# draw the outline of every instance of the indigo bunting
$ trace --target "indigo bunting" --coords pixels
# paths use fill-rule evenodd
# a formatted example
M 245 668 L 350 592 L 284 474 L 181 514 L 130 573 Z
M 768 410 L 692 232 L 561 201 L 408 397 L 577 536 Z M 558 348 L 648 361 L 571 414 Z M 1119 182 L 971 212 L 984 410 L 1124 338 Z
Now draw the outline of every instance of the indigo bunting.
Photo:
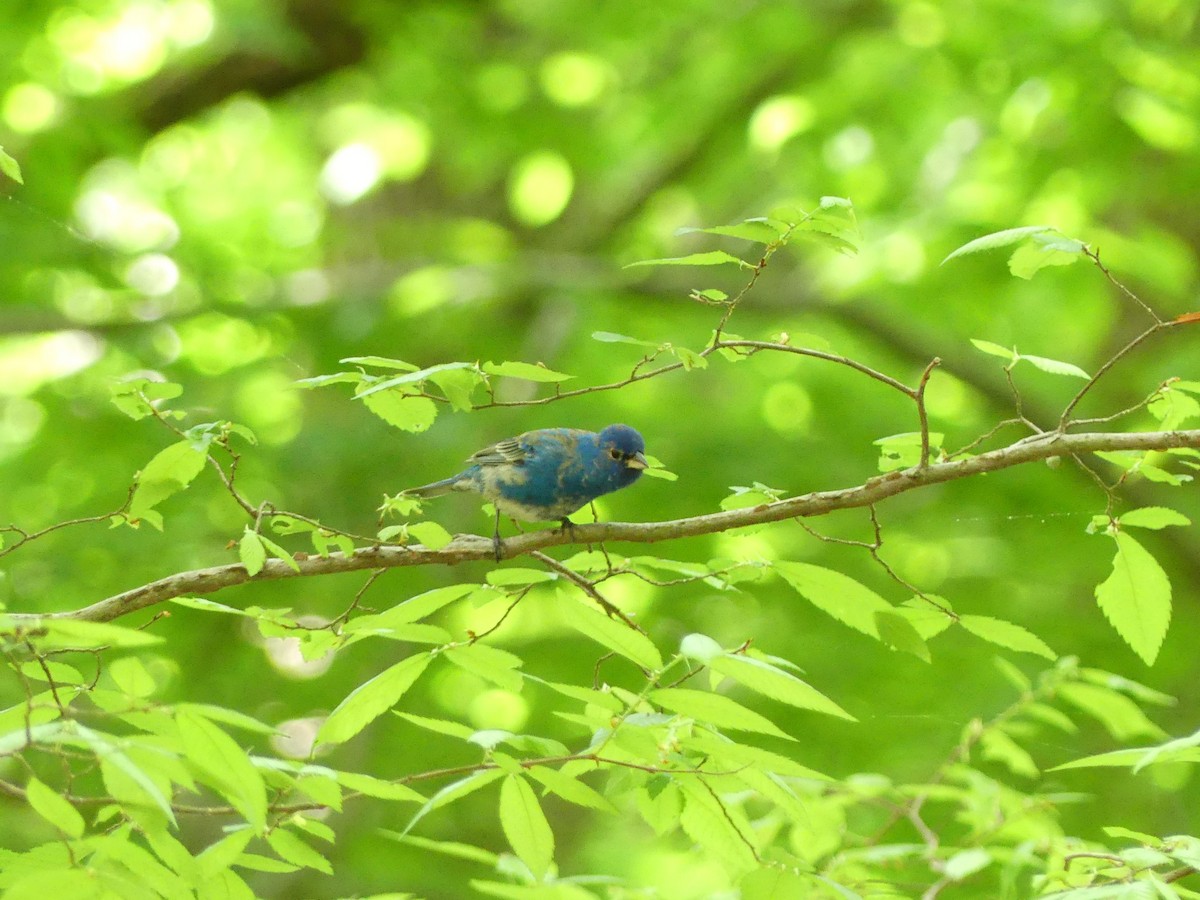
M 563 528 L 570 528 L 569 515 L 598 497 L 634 483 L 648 466 L 644 453 L 645 445 L 641 434 L 629 426 L 614 423 L 598 433 L 578 429 L 554 428 L 530 431 L 482 449 L 469 458 L 470 467 L 452 477 L 404 492 L 425 499 L 456 491 L 479 493 L 496 508 L 496 523 L 493 540 L 497 561 L 502 558 L 499 528 L 500 514 L 527 521 L 561 520 Z

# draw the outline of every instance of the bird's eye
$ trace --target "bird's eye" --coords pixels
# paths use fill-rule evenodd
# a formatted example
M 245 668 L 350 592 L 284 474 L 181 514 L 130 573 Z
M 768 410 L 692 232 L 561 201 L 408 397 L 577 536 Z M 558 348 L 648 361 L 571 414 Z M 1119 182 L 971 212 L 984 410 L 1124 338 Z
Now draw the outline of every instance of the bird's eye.
M 619 460 L 622 455 L 620 451 L 616 448 L 610 448 L 609 453 L 610 457 L 615 460 Z

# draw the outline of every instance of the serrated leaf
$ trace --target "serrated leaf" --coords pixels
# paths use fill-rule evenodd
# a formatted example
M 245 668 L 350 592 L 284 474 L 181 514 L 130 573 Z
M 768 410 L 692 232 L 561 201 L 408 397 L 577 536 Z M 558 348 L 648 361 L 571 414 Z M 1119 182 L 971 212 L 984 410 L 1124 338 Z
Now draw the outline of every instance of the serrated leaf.
M 566 616 L 567 623 L 576 630 L 645 669 L 656 671 L 662 668 L 663 662 L 659 651 L 650 639 L 623 622 L 613 619 L 581 602 L 574 601 L 574 605 Z
M 437 376 L 462 370 L 474 370 L 476 366 L 472 363 L 460 362 L 451 362 L 437 365 L 423 369 L 415 370 L 374 383 L 357 394 L 359 399 L 406 385 L 416 385 L 427 380 L 435 380 Z
M 497 855 L 484 849 L 460 842 L 438 841 L 385 829 L 380 829 L 379 833 L 384 836 L 422 849 L 482 864 L 495 869 L 499 859 Z M 405 897 L 398 897 L 394 900 L 405 900 Z
M 651 702 L 671 711 L 718 727 L 760 733 L 795 740 L 766 717 L 743 706 L 730 698 L 714 693 L 683 688 L 665 688 L 651 691 L 648 698 Z
M 430 379 L 442 392 L 450 403 L 452 408 L 459 411 L 469 411 L 473 408 L 472 399 L 472 393 L 481 380 L 478 374 L 472 365 L 471 370 L 445 370 L 431 374 Z
M 405 836 L 422 818 L 430 812 L 464 797 L 480 789 L 505 776 L 504 772 L 497 768 L 478 770 L 440 789 L 420 808 L 406 826 L 400 836 Z
M 1011 245 L 1022 241 L 1033 235 L 1054 231 L 1053 226 L 1039 225 L 1013 228 L 991 233 L 972 240 L 954 250 L 941 261 L 942 265 L 951 260 L 963 256 L 987 250 Z
M 1016 651 L 1036 654 L 1052 661 L 1058 658 L 1057 654 L 1040 638 L 1026 629 L 1013 623 L 987 616 L 971 615 L 960 615 L 959 624 L 970 633 L 988 642 Z
M 361 773 L 337 772 L 336 779 L 343 787 L 374 798 L 381 799 L 414 802 L 423 802 L 426 798 L 408 786 L 399 783 L 391 782 Z
M 554 835 L 536 797 L 535 793 L 524 778 L 518 775 L 508 775 L 502 783 L 500 792 L 499 815 L 502 828 L 506 837 L 517 856 L 528 866 L 537 881 L 543 881 L 553 860 L 554 846 Z
M 875 624 L 880 640 L 888 646 L 896 650 L 908 653 L 926 662 L 931 662 L 931 655 L 926 643 L 910 620 L 898 610 L 894 609 L 880 610 L 875 613 Z
M 1020 354 L 1020 360 L 1025 360 L 1039 369 L 1048 373 L 1071 376 L 1088 380 L 1091 376 L 1081 368 L 1070 363 L 1027 354 Z
M 408 533 L 414 537 L 425 547 L 432 550 L 439 550 L 452 542 L 453 536 L 440 524 L 430 521 L 426 521 L 408 525 Z
M 30 806 L 43 818 L 69 837 L 78 838 L 84 834 L 85 823 L 81 814 L 58 792 L 49 787 L 35 777 L 30 777 L 26 785 L 26 799 Z
M 333 874 L 332 866 L 324 856 L 291 832 L 281 828 L 274 828 L 267 834 L 267 842 L 279 857 L 285 861 L 301 867 L 314 869 L 327 874 Z
M 389 424 L 402 430 L 417 433 L 427 430 L 435 421 L 437 414 L 436 404 L 429 398 L 404 394 L 399 391 L 389 391 L 362 396 L 363 403 L 370 411 Z
M 1067 683 L 1058 687 L 1059 697 L 1097 719 L 1117 741 L 1129 741 L 1141 735 L 1159 738 L 1165 736 L 1163 730 L 1152 722 L 1132 700 L 1117 691 L 1098 685 L 1083 683 Z
M 298 563 L 291 553 L 283 547 L 260 533 L 258 537 L 265 549 L 269 551 L 272 556 L 284 562 L 290 568 L 296 572 L 300 571 Z
M 430 658 L 429 653 L 418 653 L 400 661 L 356 688 L 334 709 L 319 729 L 316 740 L 318 744 L 341 743 L 356 735 L 372 721 L 395 704 L 412 685 L 428 665 Z
M 200 778 L 214 787 L 260 832 L 265 826 L 268 806 L 266 788 L 261 774 L 250 760 L 247 754 L 229 735 L 205 718 L 186 710 L 177 712 L 175 716 L 184 753 Z
M 765 661 L 740 655 L 725 654 L 711 660 L 709 664 L 714 671 L 731 678 L 746 687 L 763 695 L 799 708 L 825 713 L 852 721 L 857 720 L 829 698 L 798 677 Z
M 325 375 L 315 376 L 299 379 L 294 382 L 297 386 L 308 389 L 342 383 L 360 384 L 365 380 L 366 376 L 359 372 L 340 372 Z
M 1095 595 L 1101 610 L 1117 632 L 1148 666 L 1154 663 L 1166 634 L 1171 616 L 1171 586 L 1166 574 L 1156 560 L 1133 538 L 1122 531 L 1113 535 L 1117 548 L 1111 575 L 1096 588 Z
M 724 251 L 707 251 L 674 258 L 663 258 L 637 261 L 626 265 L 625 268 L 645 266 L 708 266 L 726 264 L 734 264 L 744 268 L 754 268 L 749 263 L 735 256 Z
M 1173 509 L 1161 507 L 1145 507 L 1129 511 L 1119 516 L 1117 520 L 1122 527 L 1138 527 L 1156 530 L 1171 526 L 1186 526 L 1191 524 L 1191 520 L 1182 514 Z
M 34 635 L 32 639 L 39 650 L 110 648 L 136 648 L 162 643 L 165 638 L 151 633 L 110 623 L 71 619 L 47 619 L 38 620 L 37 631 L 44 632 Z
M 555 371 L 544 366 L 521 362 L 504 362 L 498 363 L 488 362 L 483 365 L 483 371 L 489 374 L 506 377 L 511 377 L 534 382 L 561 382 L 575 377 L 575 376 Z
M 737 238 L 763 244 L 772 244 L 780 239 L 780 232 L 762 220 L 747 220 L 737 224 L 725 226 L 699 227 L 685 227 L 677 229 L 676 235 L 683 235 L 700 233 Z
M 159 503 L 188 486 L 203 470 L 207 458 L 206 451 L 207 442 L 196 442 L 185 440 L 171 445 L 156 454 L 145 466 L 138 477 L 136 489 L 127 514 L 132 518 L 141 518 Z
M 875 614 L 882 612 L 893 612 L 894 608 L 875 592 L 841 572 L 806 563 L 784 561 L 776 564 L 776 570 L 791 587 L 812 604 L 849 627 L 875 638 L 880 638 Z
M 525 770 L 528 775 L 556 795 L 576 805 L 608 812 L 612 812 L 616 809 L 605 797 L 589 786 L 566 772 L 546 766 L 536 765 Z
M 267 556 L 266 548 L 260 535 L 252 530 L 247 526 L 238 546 L 239 552 L 239 558 L 249 575 L 253 576 L 259 574 L 264 567 Z
M 513 654 L 484 644 L 475 643 L 446 649 L 444 653 L 445 657 L 461 668 L 513 693 L 519 693 L 523 686 L 522 677 L 517 670 L 522 664 L 522 660 Z
M 347 633 L 368 630 L 390 629 L 420 621 L 449 604 L 468 595 L 477 588 L 478 584 L 464 583 L 435 588 L 412 597 L 382 613 L 360 616 L 349 621 L 343 630 Z

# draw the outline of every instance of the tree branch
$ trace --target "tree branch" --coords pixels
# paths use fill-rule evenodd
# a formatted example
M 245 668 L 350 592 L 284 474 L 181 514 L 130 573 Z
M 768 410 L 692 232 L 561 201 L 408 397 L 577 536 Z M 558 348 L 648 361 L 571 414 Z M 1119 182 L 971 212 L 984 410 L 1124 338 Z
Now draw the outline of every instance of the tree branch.
M 914 467 L 881 475 L 849 488 L 815 492 L 753 507 L 657 522 L 579 524 L 566 531 L 555 529 L 524 533 L 503 541 L 503 557 L 512 558 L 553 546 L 618 541 L 649 543 L 723 532 L 734 528 L 795 518 L 820 516 L 836 510 L 868 506 L 916 489 L 1051 458 L 1100 451 L 1142 451 L 1187 448 L 1200 449 L 1200 429 L 1180 431 L 1070 434 L 1050 431 L 1022 439 L 1014 444 L 965 459 Z M 447 565 L 493 559 L 492 539 L 476 535 L 460 535 L 438 551 L 419 546 L 377 545 L 342 554 L 294 560 L 295 570 L 285 560 L 269 559 L 260 573 L 251 577 L 240 562 L 174 574 L 78 609 L 45 615 L 10 613 L 7 621 L 28 625 L 44 618 L 65 618 L 105 622 L 177 597 L 210 593 L 243 583 L 334 574 L 361 570 L 426 565 Z

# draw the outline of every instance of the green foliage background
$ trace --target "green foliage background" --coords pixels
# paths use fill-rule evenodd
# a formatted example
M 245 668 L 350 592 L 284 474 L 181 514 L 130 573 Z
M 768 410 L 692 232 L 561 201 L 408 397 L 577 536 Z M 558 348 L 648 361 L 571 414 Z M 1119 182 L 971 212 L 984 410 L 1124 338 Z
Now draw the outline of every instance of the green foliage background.
M 862 233 L 856 257 L 800 242 L 775 257 L 729 327 L 745 337 L 808 336 L 911 384 L 934 355 L 944 360 L 929 386 L 930 425 L 957 448 L 1014 413 L 998 361 L 973 348 L 971 337 L 1095 369 L 1146 323 L 1091 265 L 1049 270 L 1032 282 L 1010 277 L 999 254 L 936 263 L 973 236 L 1017 225 L 1047 223 L 1098 248 L 1107 266 L 1167 318 L 1195 308 L 1200 227 L 1198 6 L 1183 0 L 928 3 L 498 2 L 370 3 L 95 0 L 73 4 L 30 2 L 0 13 L 0 145 L 21 164 L 24 186 L 6 180 L 0 214 L 0 520 L 30 530 L 119 508 L 137 471 L 174 438 L 150 421 L 132 422 L 108 401 L 114 378 L 155 372 L 184 386 L 185 424 L 228 418 L 254 429 L 259 446 L 240 444 L 242 492 L 355 533 L 374 534 L 381 495 L 448 475 L 478 446 L 537 426 L 633 424 L 679 481 L 647 480 L 599 504 L 605 520 L 645 521 L 711 513 L 734 487 L 760 482 L 789 494 L 858 484 L 877 472 L 876 438 L 916 429 L 912 408 L 852 371 L 792 357 L 725 362 L 563 402 L 441 414 L 420 434 L 396 431 L 334 387 L 303 391 L 296 380 L 340 370 L 339 359 L 379 354 L 423 367 L 456 360 L 541 362 L 583 386 L 625 378 L 643 350 L 591 338 L 597 330 L 702 349 L 720 311 L 687 301 L 689 288 L 738 289 L 745 277 L 731 269 L 621 268 L 633 261 L 719 248 L 754 259 L 745 241 L 676 234 L 677 228 L 731 222 L 830 195 L 852 198 Z M 1167 735 L 1196 730 L 1197 543 L 1192 527 L 1144 537 L 1175 585 L 1174 619 L 1156 666 L 1148 670 L 1103 619 L 1092 593 L 1110 570 L 1112 546 L 1084 530 L 1105 499 L 1080 471 L 1032 466 L 906 495 L 880 507 L 885 557 L 901 576 L 968 612 L 1021 623 L 1053 648 L 1181 699 L 1153 716 Z M 957 630 L 935 643 L 930 664 L 841 626 L 776 579 L 737 591 L 614 582 L 608 595 L 669 649 L 693 631 L 788 658 L 859 723 L 768 705 L 804 765 L 840 778 L 859 772 L 920 781 L 955 747 L 966 723 L 1006 707 L 1013 688 L 991 661 L 998 649 Z M 10 612 L 69 610 L 174 572 L 232 561 L 246 518 L 210 471 L 161 506 L 165 527 L 64 529 L 5 559 L 0 589 Z M 230 705 L 269 723 L 324 714 L 402 654 L 395 643 L 355 645 L 314 678 L 272 664 L 257 632 L 242 619 L 178 608 L 151 629 L 166 640 L 150 658 L 161 700 Z M 258 875 L 263 896 L 349 896 L 391 890 L 459 897 L 464 872 L 379 831 L 404 829 L 412 807 L 361 800 L 334 817 L 333 874 Z M 700 897 L 722 888 L 681 838 L 651 844 L 636 817 L 599 815 L 549 800 L 561 871 L 611 873 L 670 897 Z M 1093 841 L 1108 824 L 1156 835 L 1195 832 L 1199 796 L 1189 770 L 1051 772 L 1042 789 L 1089 795 L 1060 809 L 1063 830 Z M 446 666 L 405 695 L 402 710 L 485 728 L 562 734 L 548 695 L 528 685 L 519 696 Z M 750 533 L 690 539 L 654 548 L 668 558 L 802 560 L 849 573 L 897 603 L 907 598 L 861 550 L 820 541 L 790 522 Z M 521 606 L 490 639 L 545 679 L 589 685 L 600 649 L 580 641 L 548 594 Z M 478 759 L 479 749 L 387 715 L 330 757 L 331 764 L 388 778 Z M 1138 402 L 1167 377 L 1196 377 L 1196 336 L 1181 328 L 1129 360 L 1089 398 L 1081 415 L 1104 415 Z M 365 575 L 239 586 L 216 599 L 330 618 L 348 606 Z M 504 850 L 493 788 L 424 818 L 419 834 Z M 379 610 L 433 587 L 486 578 L 492 564 L 389 571 L 363 600 Z M 1038 734 L 1026 744 L 1042 768 L 1122 745 L 1097 724 L 1077 736 Z M 1048 427 L 1078 384 L 1031 369 L 1015 371 L 1028 417 Z M 0 845 L 18 852 L 55 836 L 20 800 L 7 800 Z M 490 526 L 471 500 L 451 497 L 424 512 L 454 533 Z M 1171 505 L 1197 520 L 1196 492 L 1135 483 L 1129 506 Z M 853 510 L 810 523 L 827 535 L 869 541 L 867 513 Z M 525 400 L 552 390 L 508 379 L 498 399 Z M 488 616 L 457 607 L 442 625 L 480 630 Z M 638 673 L 609 661 L 601 678 L 634 687 Z M 197 847 L 220 835 L 218 823 L 188 824 Z M 16 680 L 2 686 L 5 707 L 23 698 Z M 1005 654 L 1030 674 L 1045 661 Z M 23 780 L 11 758 L 0 777 Z M 1144 745 L 1163 733 L 1121 735 Z

